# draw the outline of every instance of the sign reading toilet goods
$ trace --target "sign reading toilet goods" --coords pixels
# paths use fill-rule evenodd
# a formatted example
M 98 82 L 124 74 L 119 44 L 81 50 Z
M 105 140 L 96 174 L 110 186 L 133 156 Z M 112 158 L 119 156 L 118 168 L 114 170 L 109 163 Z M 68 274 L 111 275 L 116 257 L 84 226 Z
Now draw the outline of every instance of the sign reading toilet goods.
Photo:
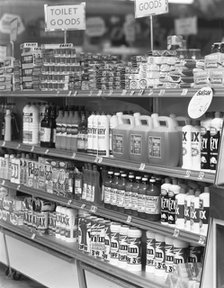
M 168 0 L 135 0 L 135 18 L 147 17 L 148 16 L 156 15 L 168 13 Z
M 45 15 L 45 30 L 47 31 L 62 30 L 85 30 L 86 28 L 85 3 L 84 2 L 78 5 L 61 5 L 53 6 L 46 4 L 44 5 Z
M 195 119 L 199 118 L 207 111 L 211 104 L 213 97 L 213 92 L 212 88 L 208 87 L 204 87 L 197 91 L 192 98 L 188 106 L 188 116 L 189 114 L 190 118 Z

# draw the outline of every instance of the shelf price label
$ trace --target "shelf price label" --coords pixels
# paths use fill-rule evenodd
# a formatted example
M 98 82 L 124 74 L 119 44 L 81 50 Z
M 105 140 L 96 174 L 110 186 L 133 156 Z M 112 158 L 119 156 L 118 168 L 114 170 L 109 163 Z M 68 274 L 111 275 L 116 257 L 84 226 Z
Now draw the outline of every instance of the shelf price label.
M 191 170 L 186 170 L 185 177 L 188 178 L 191 176 Z
M 98 97 L 102 95 L 102 90 L 99 90 L 97 94 Z
M 178 238 L 180 234 L 180 230 L 176 228 L 175 228 L 173 233 L 173 237 Z
M 135 93 L 135 91 L 133 90 L 130 91 L 130 96 L 133 96 Z
M 20 149 L 21 145 L 20 143 L 18 144 L 16 149 Z
M 181 95 L 182 96 L 186 96 L 188 93 L 188 89 L 183 89 Z
M 198 243 L 201 245 L 205 245 L 206 241 L 206 236 L 200 235 Z
M 69 204 L 69 207 L 72 203 L 72 199 L 69 199 L 67 203 L 68 206 Z
M 159 93 L 159 96 L 164 96 L 165 94 L 165 89 L 161 89 Z
M 3 185 L 4 187 L 5 183 L 5 179 L 4 181 L 3 179 L 1 185 Z
M 45 154 L 48 154 L 49 153 L 49 149 L 46 149 Z
M 129 215 L 127 218 L 126 223 L 130 224 L 132 221 L 132 216 Z
M 72 91 L 69 91 L 67 95 L 67 97 L 70 97 L 72 93 Z
M 96 213 L 97 211 L 97 207 L 93 205 L 90 207 L 90 212 L 92 213 Z
M 153 94 L 153 89 L 149 89 L 148 96 L 152 96 Z
M 199 180 L 203 180 L 205 178 L 205 174 L 204 171 L 200 171 L 198 177 Z
M 33 241 L 36 237 L 36 234 L 34 232 L 31 236 L 31 238 Z
M 35 146 L 32 146 L 31 148 L 31 152 L 33 152 L 35 148 Z
M 96 156 L 95 160 L 94 161 L 94 162 L 99 164 L 102 163 L 103 159 L 103 157 Z
M 141 171 L 143 171 L 145 168 L 146 164 L 145 163 L 141 163 L 139 169 Z
M 2 146 L 3 147 L 5 147 L 6 143 L 7 142 L 3 141 Z
M 78 95 L 78 91 L 76 89 L 73 94 L 74 98 L 75 97 Z
M 72 159 L 75 159 L 76 158 L 76 154 L 75 151 L 72 155 Z
M 110 90 L 108 94 L 108 96 L 112 96 L 114 92 L 113 90 Z
M 20 184 L 19 184 L 16 189 L 16 190 L 20 190 L 21 186 Z

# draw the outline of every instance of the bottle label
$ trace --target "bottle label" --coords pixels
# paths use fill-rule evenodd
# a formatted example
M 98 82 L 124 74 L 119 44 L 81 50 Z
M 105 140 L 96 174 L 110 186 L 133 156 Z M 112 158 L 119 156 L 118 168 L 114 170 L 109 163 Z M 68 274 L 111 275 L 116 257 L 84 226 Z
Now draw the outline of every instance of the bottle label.
M 155 239 L 149 238 L 147 240 L 147 251 L 146 264 L 147 266 L 151 266 L 154 267 L 155 263 Z
M 145 213 L 146 199 L 146 195 L 144 194 L 139 194 L 138 197 L 138 212 L 141 213 Z
M 51 129 L 49 128 L 41 127 L 40 136 L 40 141 L 43 142 L 50 142 L 51 138 Z
M 123 154 L 124 152 L 124 141 L 123 137 L 124 139 L 123 135 L 122 135 L 117 134 L 113 135 L 113 152 L 120 154 Z
M 137 211 L 138 209 L 138 193 L 132 192 L 132 196 L 131 200 L 132 204 L 132 210 L 133 210 Z
M 209 207 L 204 207 L 203 202 L 204 201 L 200 199 L 199 202 L 199 213 L 200 223 L 199 221 L 200 229 L 203 225 L 204 224 L 208 224 L 209 216 Z
M 117 204 L 117 189 L 116 188 L 112 188 L 111 191 L 111 205 L 112 205 L 116 206 Z
M 190 219 L 190 208 L 187 204 L 187 201 L 184 201 L 184 221 L 186 225 L 187 221 L 191 220 Z
M 168 214 L 168 223 L 171 224 L 175 224 L 175 220 L 176 204 L 175 197 L 169 197 L 169 201 Z
M 130 191 L 126 191 L 125 194 L 125 209 L 130 210 L 132 209 L 132 200 L 131 202 L 132 196 L 132 192 Z
M 169 200 L 167 194 L 167 190 L 163 189 L 162 191 L 161 189 L 161 222 L 167 222 L 168 220 L 168 214 Z
M 59 135 L 62 133 L 62 125 L 58 123 L 56 125 L 56 134 Z
M 99 128 L 98 126 L 98 155 L 102 156 L 106 156 L 107 152 L 105 148 L 108 146 L 109 146 L 109 144 L 107 145 L 106 143 L 108 140 L 106 136 L 106 129 L 104 128 Z M 109 150 L 109 147 L 108 148 Z
M 127 238 L 128 240 L 127 236 L 121 235 L 120 234 L 119 241 L 119 246 L 118 261 L 126 263 L 127 261 L 127 257 L 128 245 Z
M 142 154 L 142 136 L 140 135 L 131 134 L 130 137 L 130 153 L 134 155 L 138 155 L 138 156 Z
M 80 133 L 78 135 L 77 149 L 80 150 L 84 150 L 86 149 L 87 135 L 88 134 Z
M 160 214 L 160 206 L 161 208 L 160 200 L 160 196 L 150 196 L 146 195 L 146 200 L 145 213 L 148 214 Z
M 176 203 L 176 214 L 175 212 L 176 216 L 176 219 L 184 219 L 184 204 L 178 204 L 177 200 Z
M 66 136 L 67 130 L 67 125 L 63 124 L 61 126 L 61 134 L 64 136 Z
M 162 146 L 161 137 L 155 137 L 149 136 L 148 139 L 148 154 L 149 158 L 152 158 L 161 159 L 161 154 Z
M 190 224 L 192 228 L 194 224 L 195 223 L 199 223 L 199 208 L 195 208 L 195 207 L 194 203 L 191 203 L 190 208 Z
M 136 238 L 128 237 L 128 246 L 127 259 L 127 263 L 130 265 L 137 265 L 141 264 L 141 238 Z
M 121 208 L 125 207 L 124 206 L 125 194 L 125 190 L 117 190 L 117 206 Z
M 107 204 L 111 204 L 111 187 L 104 186 L 104 203 Z
M 111 251 L 110 255 L 111 259 L 115 260 L 118 259 L 119 242 L 119 233 L 115 233 L 111 232 Z
M 71 137 L 77 138 L 78 136 L 78 125 L 76 124 L 72 124 L 70 128 L 70 133 Z
M 182 248 L 174 247 L 173 251 L 174 253 L 174 271 L 175 269 L 175 265 L 183 263 L 186 263 L 188 259 L 188 248 Z

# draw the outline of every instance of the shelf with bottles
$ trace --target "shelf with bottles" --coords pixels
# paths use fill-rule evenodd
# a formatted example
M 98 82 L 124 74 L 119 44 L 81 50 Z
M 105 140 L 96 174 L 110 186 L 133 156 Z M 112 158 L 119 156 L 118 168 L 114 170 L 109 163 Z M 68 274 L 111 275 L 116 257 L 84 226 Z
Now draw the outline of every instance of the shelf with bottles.
M 175 98 L 192 97 L 200 88 L 184 88 L 182 89 L 178 88 L 174 89 L 170 88 L 162 89 L 154 88 L 152 89 L 127 89 L 121 90 L 87 90 L 61 91 L 57 90 L 53 91 L 28 91 L 6 92 L 0 92 L 0 97 L 12 97 L 43 98 L 64 98 L 62 97 L 71 98 L 76 98 L 80 97 L 87 98 L 91 97 L 108 98 L 142 98 L 140 97 L 149 98 L 147 97 L 156 98 L 170 98 L 168 97 Z M 214 97 L 223 97 L 224 88 L 213 87 Z
M 186 179 L 208 183 L 214 183 L 215 177 L 215 172 L 206 170 L 202 170 L 200 171 L 184 169 L 179 167 L 166 167 L 133 162 L 129 161 L 116 159 L 111 157 L 102 157 L 86 154 L 88 153 L 75 152 L 67 150 L 41 147 L 37 145 L 29 145 L 14 141 L 6 141 L 0 140 L 0 147 L 14 150 L 22 152 L 33 153 L 50 157 L 57 157 L 57 158 L 73 160 L 90 163 L 94 163 L 107 166 L 114 167 L 119 167 L 122 169 L 130 169 L 134 171 L 139 171 L 147 173 L 152 173 L 154 174 Z

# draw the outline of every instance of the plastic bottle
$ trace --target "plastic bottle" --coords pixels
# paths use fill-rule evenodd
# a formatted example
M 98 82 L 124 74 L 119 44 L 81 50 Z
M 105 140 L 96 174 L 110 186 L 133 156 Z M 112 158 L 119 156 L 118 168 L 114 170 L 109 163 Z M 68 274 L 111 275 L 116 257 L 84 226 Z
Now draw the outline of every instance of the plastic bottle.
M 116 114 L 113 114 L 110 119 L 109 132 L 109 144 L 110 156 L 113 157 L 112 146 L 112 133 L 113 129 L 117 127 L 118 125 L 118 118 Z
M 138 215 L 138 203 L 139 191 L 141 183 L 141 176 L 136 175 L 135 180 L 132 187 L 132 193 L 131 197 L 132 209 L 131 213 L 132 215 L 137 217 Z
M 111 170 L 109 170 L 108 173 L 107 178 L 104 184 L 104 207 L 110 209 L 111 209 L 111 191 L 112 187 L 111 185 L 113 180 L 113 176 L 114 172 Z
M 118 261 L 119 243 L 119 236 L 121 225 L 121 224 L 114 222 L 112 222 L 110 227 L 111 233 L 111 243 L 110 260 L 110 264 L 114 265 L 118 265 Z
M 216 170 L 218 159 L 218 153 L 220 141 L 222 127 L 223 123 L 223 119 L 220 112 L 215 112 L 215 118 L 211 120 L 210 131 L 210 169 L 212 170 Z
M 30 109 L 31 105 L 32 104 L 28 103 L 24 106 L 23 111 L 23 143 L 25 144 L 29 144 L 31 140 L 32 136 L 31 137 L 30 124 Z
M 40 143 L 40 146 L 43 147 L 49 147 L 51 142 L 51 134 L 50 119 L 51 107 L 49 106 L 47 106 L 45 110 L 45 115 L 41 123 Z
M 140 272 L 142 269 L 142 265 L 141 261 L 142 257 L 142 247 L 141 243 L 142 231 L 139 229 L 132 227 L 130 227 L 128 231 L 128 242 L 127 261 L 127 270 L 129 271 L 136 272 Z
M 116 171 L 114 174 L 113 180 L 111 184 L 111 208 L 115 210 L 117 210 L 117 194 L 119 181 L 120 177 L 120 173 Z
M 64 114 L 62 107 L 59 111 L 58 115 L 56 119 L 56 139 L 55 146 L 57 149 L 61 149 L 62 147 L 61 143 L 62 139 L 62 130 L 63 116 L 63 112 Z
M 155 236 L 155 275 L 160 276 L 165 276 L 165 236 L 161 235 L 156 233 Z
M 186 195 L 185 197 L 184 204 L 184 224 L 185 230 L 190 231 L 190 206 L 191 202 L 194 198 L 195 197 L 194 194 L 194 190 L 192 189 L 190 189 Z
M 21 168 L 20 163 L 20 159 L 21 155 L 18 153 L 14 159 L 14 164 L 13 162 L 14 168 L 14 180 L 13 182 L 17 184 L 20 184 L 20 172 Z
M 205 118 L 200 122 L 201 130 L 201 169 L 210 169 L 210 132 L 211 122 L 212 118 L 211 113 L 207 112 L 206 114 L 205 112 Z
M 151 221 L 159 221 L 161 217 L 161 204 L 160 187 L 157 186 L 155 178 L 151 177 L 149 183 L 148 189 L 146 191 L 146 204 L 145 208 L 146 218 Z
M 75 153 L 78 149 L 78 140 L 79 128 L 81 120 L 80 121 L 79 112 L 76 110 L 75 109 L 73 116 L 71 124 L 71 131 L 70 146 L 70 150 L 75 151 Z M 86 151 L 86 147 L 85 149 L 86 144 L 85 137 L 84 140 L 82 152 L 84 152 Z M 83 121 L 83 125 L 85 125 L 84 123 Z M 81 128 L 84 129 L 84 127 Z M 86 136 L 84 134 L 82 135 Z M 84 132 L 84 130 L 82 131 Z
M 199 225 L 200 229 L 200 234 L 207 236 L 209 218 L 210 200 L 210 192 L 209 187 L 204 187 L 204 192 L 200 194 L 199 199 L 199 213 L 200 221 Z
M 195 120 L 192 124 L 191 139 L 191 151 L 192 165 L 191 169 L 199 171 L 201 168 L 201 143 L 200 130 L 201 130 L 200 126 L 200 122 Z
M 50 141 L 48 147 L 51 148 L 55 148 L 56 138 L 56 107 L 54 106 L 52 107 L 51 108 L 50 115 L 49 126 L 51 130 Z
M 199 189 L 195 191 L 195 196 L 192 200 L 191 198 L 190 209 L 190 228 L 191 232 L 198 234 L 200 233 L 200 229 L 199 224 L 200 220 L 199 215 L 199 196 L 201 193 L 201 191 Z
M 140 185 L 138 196 L 138 216 L 142 218 L 146 218 L 146 212 L 145 214 L 146 204 L 146 193 L 148 186 L 148 178 L 143 176 L 142 181 Z
M 180 193 L 175 196 L 176 204 L 175 203 L 176 210 L 175 215 L 176 213 L 176 219 L 175 224 L 178 229 L 184 229 L 185 227 L 184 208 L 186 192 L 184 188 L 181 187 L 180 192 Z
M 189 243 L 177 239 L 173 239 L 173 243 L 174 249 L 173 247 L 174 255 L 174 271 L 177 270 L 177 266 L 178 264 L 182 264 L 187 263 L 189 256 L 189 251 L 188 246 L 189 248 Z
M 87 192 L 88 180 L 88 165 L 89 164 L 85 163 L 83 169 L 83 184 L 82 195 L 81 199 L 85 201 L 87 196 Z
M 72 138 L 73 134 L 72 136 L 73 130 L 72 132 L 72 127 L 74 120 L 74 113 L 71 107 L 68 110 L 68 115 L 66 123 L 66 144 L 65 142 L 66 146 L 65 149 L 67 150 L 71 150 L 72 144 Z
M 168 210 L 168 224 L 171 226 L 175 226 L 176 214 L 176 194 L 177 196 L 180 192 L 181 187 L 178 185 L 177 180 L 178 179 L 173 179 L 172 181 L 172 185 L 170 185 L 168 195 L 169 199 Z
M 87 165 L 86 177 L 87 185 L 86 201 L 92 202 L 93 197 L 92 188 L 92 181 L 93 175 L 92 170 L 92 166 L 89 162 Z
M 92 127 L 93 134 L 92 135 L 93 138 L 92 139 L 93 143 L 92 141 L 93 148 L 92 146 L 93 150 L 92 152 L 94 155 L 98 155 L 98 120 L 100 116 L 100 114 L 95 114 L 97 115 L 94 115 L 92 123 L 93 126 Z
M 92 113 L 88 118 L 88 122 L 87 120 L 88 124 L 87 123 L 88 127 L 88 132 L 87 147 L 87 151 L 89 154 L 93 154 L 93 120 L 95 116 L 95 115 L 92 111 Z
M 100 174 L 98 170 L 97 165 L 93 165 L 92 174 L 92 180 L 91 197 L 90 202 L 94 202 L 95 203 L 100 204 L 101 199 L 100 190 Z
M 126 268 L 127 264 L 127 260 L 128 244 L 128 236 L 129 226 L 127 225 L 123 225 L 120 227 L 119 236 L 119 243 L 118 260 L 118 267 L 122 268 Z
M 5 160 L 5 174 L 4 179 L 9 180 L 10 180 L 9 175 L 9 156 L 10 158 L 9 154 L 5 154 L 4 156 Z
M 13 184 L 14 182 L 14 160 L 15 156 L 14 154 L 10 154 L 9 159 L 9 179 Z
M 65 229 L 65 239 L 66 241 L 71 243 L 72 242 L 76 242 L 77 240 L 77 219 L 78 221 L 77 214 L 77 210 L 68 208 L 66 208 L 65 215 L 66 224 Z
M 146 241 L 147 245 L 146 252 L 146 266 L 145 268 L 146 272 L 153 273 L 154 273 L 155 267 L 155 233 L 154 233 L 150 231 L 146 231 Z
M 168 223 L 168 217 L 169 199 L 168 194 L 170 186 L 171 186 L 170 180 L 169 178 L 165 178 L 165 182 L 161 185 L 161 223 L 165 225 L 169 224 Z
M 131 214 L 132 208 L 132 190 L 134 182 L 134 179 L 135 177 L 133 173 L 129 173 L 125 191 L 125 204 L 124 209 L 125 207 L 125 213 L 130 214 Z
M 120 180 L 118 184 L 117 195 L 117 203 L 118 211 L 124 213 L 125 201 L 125 196 L 126 182 L 127 174 L 125 173 L 121 173 L 121 175 Z
M 81 116 L 81 120 L 79 124 L 78 131 L 77 149 L 78 152 L 87 152 L 87 143 L 88 139 L 87 126 L 87 121 L 86 116 L 84 112 L 85 111 L 82 111 Z
M 103 112 L 98 118 L 97 132 L 98 138 L 98 155 L 104 157 L 109 157 L 110 151 L 110 135 L 109 131 L 110 123 L 108 118 Z
M 192 169 L 192 158 L 191 141 L 192 130 L 193 128 L 191 124 L 190 125 L 190 121 L 191 120 L 187 121 L 187 126 L 186 124 L 183 128 L 182 126 L 182 168 L 187 169 Z
M 64 112 L 63 119 L 62 118 L 61 133 L 61 147 L 62 149 L 66 149 L 67 145 L 66 142 L 67 144 L 67 127 L 69 116 L 69 111 L 67 107 Z
M 39 109 L 37 104 L 35 103 L 33 103 L 30 107 L 29 112 L 30 110 L 30 119 L 29 128 L 31 132 L 31 141 L 28 143 L 32 145 L 37 145 L 39 142 Z
M 168 273 L 173 273 L 174 269 L 174 243 L 173 239 L 169 237 L 165 237 L 165 272 Z
M 6 109 L 5 116 L 5 128 L 4 141 L 11 141 L 12 137 L 12 129 L 11 122 L 12 118 L 11 117 L 11 113 L 10 109 Z
M 43 120 L 45 113 L 46 104 L 44 103 L 38 103 L 39 117 L 39 140 L 40 138 L 41 123 L 42 119 Z

